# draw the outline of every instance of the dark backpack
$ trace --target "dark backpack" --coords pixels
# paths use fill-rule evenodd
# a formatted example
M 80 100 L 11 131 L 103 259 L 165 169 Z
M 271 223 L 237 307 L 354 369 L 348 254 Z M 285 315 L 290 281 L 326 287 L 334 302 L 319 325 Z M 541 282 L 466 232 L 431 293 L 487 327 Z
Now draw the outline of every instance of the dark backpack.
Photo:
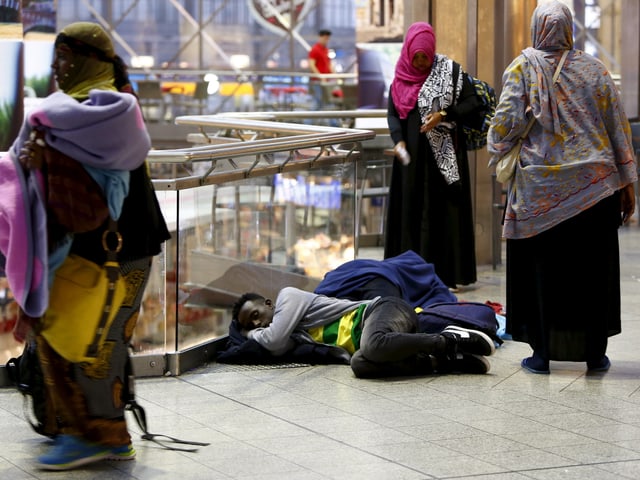
M 480 331 L 488 335 L 496 344 L 501 345 L 504 341 L 496 334 L 499 326 L 494 309 L 489 305 L 478 302 L 444 302 L 432 304 L 417 312 L 418 318 L 418 330 L 423 333 L 439 333 L 448 326 L 453 325 Z
M 47 421 L 48 412 L 47 411 L 46 394 L 44 384 L 44 379 L 37 353 L 35 341 L 31 341 L 26 343 L 23 353 L 18 357 L 9 359 L 6 364 L 6 368 L 9 379 L 23 395 L 24 399 L 24 413 L 28 422 L 36 433 L 52 438 L 57 434 L 57 428 L 51 426 Z
M 495 114 L 496 104 L 497 104 L 495 90 L 487 83 L 468 74 L 467 75 L 475 89 L 477 96 L 482 100 L 482 107 L 476 110 L 469 120 L 463 123 L 463 129 L 467 146 L 467 150 L 477 150 L 485 147 L 487 143 L 487 135 L 492 119 Z
M 480 106 L 464 118 L 462 123 L 466 146 L 467 150 L 476 150 L 484 148 L 487 143 L 487 134 L 496 109 L 497 101 L 495 90 L 486 82 L 475 77 L 466 72 L 462 72 L 469 80 L 475 90 L 477 96 L 480 101 Z M 454 79 L 458 78 L 457 74 L 459 66 L 454 61 Z
M 22 355 L 16 358 L 12 358 L 7 362 L 6 367 L 10 380 L 24 396 L 25 402 L 24 407 L 26 420 L 38 434 L 52 438 L 56 436 L 59 432 L 57 419 L 51 426 L 48 418 L 51 414 L 47 408 L 46 396 L 44 382 L 44 377 L 42 372 L 35 342 L 31 341 L 26 344 Z M 132 368 L 131 357 L 128 355 L 125 367 L 125 373 L 127 380 L 122 394 L 126 410 L 131 412 L 142 431 L 142 439 L 152 441 L 168 450 L 195 452 L 198 448 L 186 448 L 170 446 L 159 439 L 179 444 L 199 446 L 207 446 L 209 443 L 182 440 L 163 434 L 150 433 L 147 426 L 146 412 L 143 407 L 138 404 L 135 398 L 134 383 L 135 379 Z

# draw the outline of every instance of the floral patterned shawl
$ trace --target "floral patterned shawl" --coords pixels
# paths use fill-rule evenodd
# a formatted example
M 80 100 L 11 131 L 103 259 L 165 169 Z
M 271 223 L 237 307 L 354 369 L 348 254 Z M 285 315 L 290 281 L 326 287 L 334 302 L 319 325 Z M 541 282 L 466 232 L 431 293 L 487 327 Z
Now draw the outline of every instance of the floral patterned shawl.
M 589 54 L 573 49 L 571 12 L 560 1 L 537 6 L 532 19 L 532 34 L 533 48 L 527 48 L 505 69 L 501 96 L 488 136 L 488 150 L 492 156 L 489 165 L 494 165 L 515 143 L 525 129 L 529 116 L 534 114 L 536 122 L 522 145 L 520 163 L 509 189 L 503 232 L 505 238 L 527 238 L 540 233 L 582 212 L 626 185 L 637 180 L 637 166 L 631 143 L 630 127 L 619 98 L 618 90 L 604 65 Z M 571 49 L 555 86 L 551 79 L 563 51 Z

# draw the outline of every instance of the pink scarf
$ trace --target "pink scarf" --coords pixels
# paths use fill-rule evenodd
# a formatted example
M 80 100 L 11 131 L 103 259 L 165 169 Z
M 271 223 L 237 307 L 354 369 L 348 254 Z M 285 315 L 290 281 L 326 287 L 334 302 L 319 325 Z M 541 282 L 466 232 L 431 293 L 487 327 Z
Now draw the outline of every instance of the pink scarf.
M 412 62 L 416 53 L 421 52 L 433 61 L 435 54 L 436 41 L 432 26 L 425 22 L 417 22 L 409 26 L 395 70 L 395 76 L 391 86 L 391 93 L 394 104 L 401 119 L 405 119 L 411 110 L 415 107 L 419 92 L 425 80 L 429 75 L 431 70 L 422 72 L 413 67 Z

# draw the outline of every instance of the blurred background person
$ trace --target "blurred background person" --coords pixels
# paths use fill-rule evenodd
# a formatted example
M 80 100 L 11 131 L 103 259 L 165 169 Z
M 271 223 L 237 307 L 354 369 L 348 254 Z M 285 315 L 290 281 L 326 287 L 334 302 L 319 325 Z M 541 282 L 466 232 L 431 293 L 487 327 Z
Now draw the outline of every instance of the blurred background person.
M 312 47 L 308 54 L 309 66 L 310 70 L 316 74 L 328 74 L 335 73 L 331 58 L 330 59 L 328 45 L 331 35 L 331 31 L 324 29 L 319 31 L 317 41 Z M 328 81 L 320 77 L 315 77 L 311 76 L 309 85 L 314 102 L 314 110 L 322 110 L 325 106 L 323 90 Z

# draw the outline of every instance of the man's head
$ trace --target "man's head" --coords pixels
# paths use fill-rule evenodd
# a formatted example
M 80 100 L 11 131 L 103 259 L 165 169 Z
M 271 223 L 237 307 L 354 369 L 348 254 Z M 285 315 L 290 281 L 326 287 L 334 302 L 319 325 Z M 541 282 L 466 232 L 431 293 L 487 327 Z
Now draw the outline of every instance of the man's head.
M 326 46 L 328 43 L 331 36 L 331 31 L 329 30 L 323 29 L 318 32 L 318 42 Z
M 232 311 L 232 319 L 237 321 L 240 327 L 244 330 L 251 330 L 257 328 L 269 326 L 272 322 L 274 311 L 274 306 L 272 301 L 256 293 L 244 293 L 234 305 Z

